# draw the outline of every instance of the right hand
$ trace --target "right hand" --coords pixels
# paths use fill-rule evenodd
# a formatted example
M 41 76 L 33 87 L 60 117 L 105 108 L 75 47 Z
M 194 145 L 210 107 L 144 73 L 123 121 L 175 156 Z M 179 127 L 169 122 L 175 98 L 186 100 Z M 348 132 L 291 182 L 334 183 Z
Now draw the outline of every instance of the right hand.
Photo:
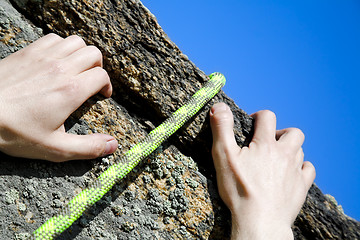
M 304 155 L 302 148 L 304 134 L 299 129 L 291 128 L 276 131 L 276 119 L 275 114 L 269 111 L 261 111 L 251 115 L 255 120 L 255 129 L 253 138 L 248 147 L 239 148 L 235 140 L 233 130 L 233 116 L 229 107 L 223 103 L 215 104 L 210 113 L 213 138 L 213 147 L 212 151 L 216 172 L 219 192 L 221 197 L 232 213 L 232 239 L 293 239 L 291 227 L 305 200 L 307 193 L 315 178 L 315 167 L 309 162 L 303 161 Z

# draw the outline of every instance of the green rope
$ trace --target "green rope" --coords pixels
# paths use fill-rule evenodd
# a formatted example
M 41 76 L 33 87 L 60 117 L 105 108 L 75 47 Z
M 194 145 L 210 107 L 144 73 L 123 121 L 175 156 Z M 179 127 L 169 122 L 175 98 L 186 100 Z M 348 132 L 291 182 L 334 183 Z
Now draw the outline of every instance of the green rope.
M 220 73 L 214 73 L 209 76 L 210 80 L 198 91 L 196 92 L 186 104 L 181 107 L 160 125 L 148 134 L 144 140 L 133 147 L 122 157 L 99 176 L 89 187 L 85 189 L 76 196 L 55 216 L 51 218 L 33 232 L 31 239 L 52 239 L 60 234 L 79 218 L 86 209 L 102 198 L 112 187 L 115 183 L 124 177 L 143 159 L 151 153 L 158 147 L 171 135 L 183 125 L 188 120 L 194 115 L 212 98 L 218 93 L 225 83 L 225 77 Z

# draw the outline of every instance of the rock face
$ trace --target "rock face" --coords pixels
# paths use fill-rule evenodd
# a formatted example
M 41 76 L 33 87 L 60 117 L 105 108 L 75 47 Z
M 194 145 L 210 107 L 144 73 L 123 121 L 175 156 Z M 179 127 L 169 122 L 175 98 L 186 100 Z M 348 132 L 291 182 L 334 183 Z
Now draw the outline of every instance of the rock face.
M 54 32 L 64 37 L 73 34 L 81 35 L 86 42 L 97 46 L 104 53 L 104 65 L 110 76 L 114 87 L 113 99 L 103 99 L 97 96 L 89 100 L 66 121 L 67 131 L 75 134 L 108 133 L 116 137 L 120 144 L 118 150 L 111 156 L 93 161 L 77 161 L 58 164 L 41 161 L 11 158 L 0 154 L 0 230 L 4 239 L 26 239 L 31 232 L 52 216 L 69 200 L 151 130 L 185 102 L 207 80 L 207 76 L 190 61 L 165 34 L 152 14 L 137 0 L 112 0 L 80 1 L 68 0 L 61 1 L 47 0 L 15 0 L 11 3 L 6 0 L 0 0 L 1 58 L 23 47 L 48 32 Z M 234 111 L 236 140 L 241 147 L 251 141 L 252 119 L 221 92 L 178 132 L 136 168 L 58 238 L 61 239 L 228 239 L 230 230 L 229 213 L 218 196 L 210 152 L 211 136 L 208 120 L 208 110 L 214 102 L 225 101 Z M 296 239 L 360 239 L 360 223 L 346 216 L 331 196 L 326 196 L 314 185 L 311 189 L 306 202 L 293 227 Z

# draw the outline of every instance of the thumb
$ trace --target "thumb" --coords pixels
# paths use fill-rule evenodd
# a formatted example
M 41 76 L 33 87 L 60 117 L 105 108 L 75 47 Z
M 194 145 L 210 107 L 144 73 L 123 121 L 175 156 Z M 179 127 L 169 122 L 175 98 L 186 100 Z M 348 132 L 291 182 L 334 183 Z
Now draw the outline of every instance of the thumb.
M 311 162 L 307 161 L 305 161 L 303 162 L 302 171 L 305 183 L 307 190 L 309 190 L 315 179 L 316 175 L 316 171 L 314 166 Z
M 63 161 L 79 159 L 93 159 L 99 157 L 105 156 L 112 153 L 117 149 L 118 145 L 117 140 L 113 137 L 109 135 L 103 134 L 98 134 L 80 135 L 70 134 L 62 132 L 57 134 L 53 143 L 60 156 L 58 159 L 52 159 L 55 161 Z
M 224 103 L 216 103 L 212 108 L 210 112 L 210 122 L 212 131 L 213 139 L 213 155 L 217 155 L 220 156 L 238 149 L 238 146 L 235 140 L 233 129 L 234 123 L 233 115 L 229 107 Z

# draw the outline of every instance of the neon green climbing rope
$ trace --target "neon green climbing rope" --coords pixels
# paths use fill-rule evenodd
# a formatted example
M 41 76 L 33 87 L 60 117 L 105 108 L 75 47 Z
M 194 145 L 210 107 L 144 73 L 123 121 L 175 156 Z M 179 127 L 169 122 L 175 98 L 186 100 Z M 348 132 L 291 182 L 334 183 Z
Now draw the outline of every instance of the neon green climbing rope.
M 198 91 L 192 97 L 186 104 L 181 107 L 160 125 L 148 134 L 148 136 L 141 142 L 133 147 L 115 164 L 111 166 L 96 179 L 89 187 L 85 189 L 76 196 L 55 216 L 51 218 L 36 230 L 32 233 L 31 239 L 52 239 L 61 233 L 80 217 L 85 210 L 103 197 L 112 187 L 115 183 L 124 177 L 144 158 L 156 149 L 165 140 L 177 130 L 203 107 L 207 101 L 214 97 L 225 84 L 225 77 L 220 73 L 214 73 L 209 76 L 210 80 Z

